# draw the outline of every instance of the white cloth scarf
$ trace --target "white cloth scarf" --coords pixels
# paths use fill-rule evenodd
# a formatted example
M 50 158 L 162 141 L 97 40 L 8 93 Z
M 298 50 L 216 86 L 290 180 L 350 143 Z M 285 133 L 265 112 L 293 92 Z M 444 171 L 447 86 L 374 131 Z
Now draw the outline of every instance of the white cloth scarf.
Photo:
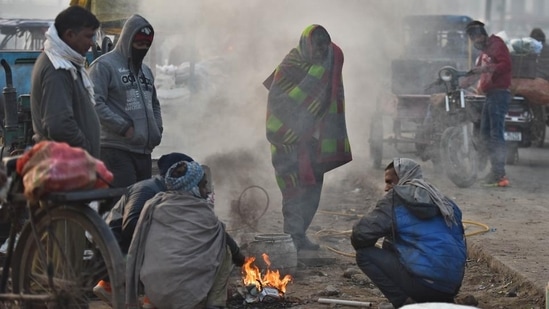
M 397 158 L 393 160 L 395 171 L 399 179 L 398 185 L 411 185 L 426 190 L 434 203 L 439 209 L 447 225 L 451 226 L 456 223 L 453 207 L 446 197 L 435 187 L 423 179 L 421 168 L 419 164 L 413 160 L 405 158 Z
M 54 24 L 52 24 L 45 34 L 46 38 L 44 45 L 44 51 L 52 63 L 56 70 L 60 69 L 69 70 L 74 80 L 77 80 L 79 71 L 83 81 L 83 83 L 89 94 L 92 103 L 95 104 L 94 95 L 93 84 L 84 66 L 86 61 L 86 58 L 74 50 L 61 39 L 58 34 Z

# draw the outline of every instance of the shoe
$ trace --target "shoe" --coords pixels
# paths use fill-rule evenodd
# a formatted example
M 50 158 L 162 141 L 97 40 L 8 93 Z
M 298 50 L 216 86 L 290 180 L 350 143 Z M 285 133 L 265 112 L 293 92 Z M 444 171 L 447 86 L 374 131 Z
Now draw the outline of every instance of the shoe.
M 485 180 L 483 186 L 488 187 L 506 187 L 510 185 L 510 182 L 506 175 L 501 177 L 497 178 L 494 177 L 490 179 Z
M 109 304 L 111 304 L 112 291 L 111 287 L 110 282 L 104 280 L 100 280 L 97 285 L 93 288 L 93 293 L 98 297 L 105 302 Z
M 320 245 L 312 242 L 309 238 L 305 236 L 306 237 L 297 237 L 293 238 L 297 251 L 305 250 L 314 251 L 318 250 L 320 249 Z
M 142 306 L 143 309 L 155 309 L 155 306 L 152 304 L 147 296 L 144 296 Z

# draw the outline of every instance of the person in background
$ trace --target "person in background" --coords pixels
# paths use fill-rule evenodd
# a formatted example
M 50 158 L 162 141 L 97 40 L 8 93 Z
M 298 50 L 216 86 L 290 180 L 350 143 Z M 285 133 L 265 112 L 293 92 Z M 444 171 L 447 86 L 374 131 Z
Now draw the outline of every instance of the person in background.
M 39 55 L 33 67 L 31 79 L 30 109 L 34 134 L 33 141 L 38 142 L 46 140 L 58 142 L 64 142 L 73 147 L 78 147 L 84 149 L 93 157 L 100 158 L 100 122 L 94 108 L 94 93 L 93 84 L 85 68 L 86 59 L 85 55 L 95 43 L 94 38 L 100 23 L 94 14 L 81 6 L 71 6 L 57 14 L 54 22 L 45 33 L 46 39 L 43 52 Z M 64 257 L 60 257 L 56 250 L 53 254 L 54 267 L 58 269 L 67 266 L 63 264 L 67 257 L 71 260 L 75 273 L 81 273 L 83 265 L 81 256 L 87 245 L 87 241 L 84 230 L 78 225 L 69 223 L 53 225 L 52 229 L 56 235 L 68 235 L 60 240 L 64 243 L 70 244 L 70 249 L 64 253 Z
M 119 38 L 113 50 L 97 58 L 90 66 L 90 75 L 93 80 L 95 92 L 96 110 L 101 122 L 101 159 L 114 176 L 113 187 L 126 187 L 141 180 L 152 178 L 152 161 L 151 154 L 154 148 L 160 144 L 163 130 L 161 111 L 154 84 L 154 77 L 151 69 L 142 62 L 153 42 L 154 30 L 150 23 L 140 15 L 132 15 L 124 24 Z
M 310 241 L 306 233 L 318 209 L 325 173 L 351 161 L 352 157 L 346 129 L 344 91 L 342 77 L 343 54 L 340 48 L 332 42 L 330 36 L 324 27 L 315 24 L 309 26 L 303 31 L 298 46 L 290 51 L 269 78 L 263 84 L 269 89 L 266 123 L 266 136 L 271 145 L 272 160 L 278 185 L 282 193 L 282 209 L 284 220 L 284 232 L 291 235 L 297 250 L 317 250 L 320 246 Z
M 460 87 L 467 88 L 475 82 L 476 76 L 480 75 L 478 90 L 486 96 L 486 100 L 482 110 L 480 129 L 481 142 L 480 149 L 482 155 L 488 154 L 491 165 L 491 170 L 484 180 L 484 185 L 496 187 L 506 187 L 511 184 L 505 172 L 506 152 L 506 146 L 504 136 L 505 117 L 511 101 L 511 93 L 509 89 L 511 84 L 511 59 L 508 47 L 501 38 L 495 35 L 488 36 L 483 23 L 479 21 L 472 21 L 467 25 L 465 30 L 475 48 L 481 51 L 475 67 L 471 70 L 474 75 L 460 79 Z
M 546 38 L 545 34 L 541 28 L 533 28 L 530 34 L 530 37 L 540 42 L 543 46 L 541 52 L 538 57 L 537 62 L 537 76 L 546 80 L 549 80 L 549 48 L 546 44 Z
M 374 208 L 354 225 L 352 231 L 351 242 L 356 251 L 356 260 L 359 267 L 391 302 L 382 305 L 378 308 L 398 308 L 406 304 L 429 302 L 443 302 L 452 303 L 461 286 L 465 271 L 467 252 L 461 212 L 458 206 L 431 184 L 424 180 L 420 165 L 411 159 L 396 158 L 385 168 L 385 195 L 379 200 Z M 375 245 L 380 239 L 384 239 L 381 248 Z
M 93 13 L 80 6 L 71 6 L 58 14 L 55 21 L 45 33 L 44 52 L 39 55 L 33 68 L 31 79 L 31 108 L 32 122 L 34 134 L 33 138 L 34 142 L 49 140 L 59 142 L 65 142 L 71 146 L 83 148 L 94 157 L 100 158 L 100 122 L 94 108 L 94 93 L 93 84 L 85 68 L 86 59 L 85 55 L 93 44 L 95 35 L 100 23 Z
M 137 299 L 139 283 L 142 282 L 145 294 L 152 304 L 158 308 L 226 308 L 228 279 L 233 265 L 242 266 L 246 258 L 237 250 L 237 257 L 232 253 L 236 244 L 225 230 L 224 224 L 219 220 L 214 211 L 214 205 L 207 200 L 209 194 L 206 175 L 201 165 L 193 161 L 189 162 L 181 161 L 170 166 L 164 178 L 167 191 L 159 193 L 146 203 L 138 222 L 135 234 L 130 246 L 128 256 L 126 289 L 127 303 L 131 306 L 137 303 Z

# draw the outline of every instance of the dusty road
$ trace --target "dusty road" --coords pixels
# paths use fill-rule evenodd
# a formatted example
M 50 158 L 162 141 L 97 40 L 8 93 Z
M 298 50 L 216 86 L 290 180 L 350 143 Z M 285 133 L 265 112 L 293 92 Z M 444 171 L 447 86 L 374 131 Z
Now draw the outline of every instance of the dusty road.
M 469 188 L 458 188 L 443 175 L 435 175 L 430 162 L 422 163 L 425 177 L 458 203 L 463 211 L 463 219 L 477 224 L 466 224 L 466 233 L 472 234 L 483 229 L 480 225 L 487 225 L 490 231 L 468 237 L 471 259 L 459 298 L 460 303 L 470 294 L 477 299 L 479 308 L 544 308 L 545 288 L 549 279 L 547 247 L 549 249 L 549 240 L 545 235 L 545 227 L 549 217 L 549 192 L 545 189 L 549 184 L 549 148 L 520 149 L 520 160 L 517 165 L 506 167 L 512 186 L 505 188 L 483 188 L 478 183 Z M 295 281 L 289 289 L 288 296 L 296 302 L 268 306 L 264 305 L 246 306 L 232 304 L 230 308 L 279 308 L 291 306 L 302 308 L 326 308 L 330 306 L 316 303 L 318 297 L 331 297 L 371 302 L 374 307 L 384 298 L 369 284 L 367 278 L 353 276 L 344 278 L 345 271 L 354 267 L 354 260 L 344 254 L 353 252 L 347 236 L 339 237 L 319 238 L 320 243 L 337 249 L 340 253 L 325 250 L 322 256 L 335 258 L 335 262 L 319 267 L 307 267 L 301 268 Z M 327 175 L 320 209 L 309 231 L 314 236 L 322 235 L 323 231 L 330 230 L 344 233 L 348 231 L 359 215 L 367 211 L 382 193 L 383 170 L 371 168 L 368 159 L 355 158 L 354 165 Z M 281 220 L 278 193 L 275 188 L 267 189 L 270 195 L 270 208 L 258 221 L 243 224 L 220 209 L 221 216 L 236 233 L 253 230 L 263 233 L 281 231 Z M 262 212 L 256 209 L 262 207 L 262 196 L 249 199 L 249 208 L 244 207 L 249 220 Z M 384 161 L 389 161 L 396 153 L 387 153 Z M 235 281 L 239 277 L 235 271 Z

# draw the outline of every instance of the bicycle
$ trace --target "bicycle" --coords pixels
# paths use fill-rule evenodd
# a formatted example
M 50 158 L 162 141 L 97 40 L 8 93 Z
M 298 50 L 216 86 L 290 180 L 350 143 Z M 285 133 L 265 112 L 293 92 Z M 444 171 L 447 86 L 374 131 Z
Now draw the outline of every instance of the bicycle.
M 15 172 L 17 157 L 8 157 L 3 160 L 8 178 L 0 206 L 0 222 L 11 225 L 7 242 L 7 250 L 0 279 L 0 303 L 12 303 L 18 308 L 87 308 L 93 297 L 92 289 L 99 280 L 108 277 L 112 287 L 111 306 L 116 309 L 124 308 L 124 291 L 125 265 L 123 257 L 115 237 L 99 214 L 87 204 L 92 201 L 104 201 L 116 199 L 125 193 L 126 188 L 113 188 L 51 193 L 36 203 L 31 202 L 24 197 L 22 177 Z

